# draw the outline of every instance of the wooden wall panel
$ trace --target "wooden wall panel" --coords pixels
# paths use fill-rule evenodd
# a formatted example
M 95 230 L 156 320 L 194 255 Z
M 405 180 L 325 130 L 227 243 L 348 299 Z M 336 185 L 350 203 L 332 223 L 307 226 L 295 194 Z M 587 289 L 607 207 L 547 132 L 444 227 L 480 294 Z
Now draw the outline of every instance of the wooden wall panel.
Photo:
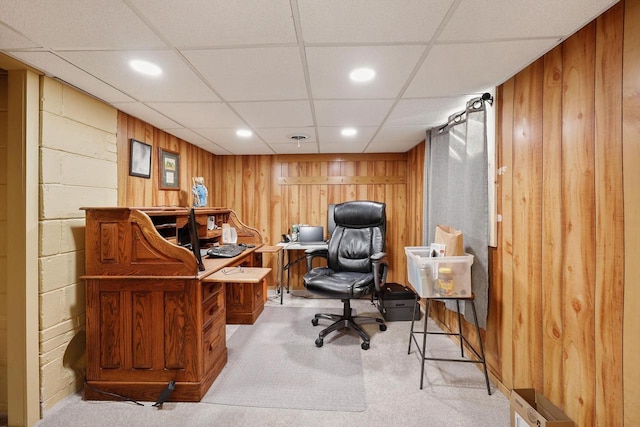
M 564 339 L 565 363 L 563 370 L 565 381 L 565 409 L 577 415 L 574 421 L 581 425 L 592 425 L 594 413 L 594 371 L 595 365 L 594 328 L 595 226 L 594 149 L 594 106 L 595 24 L 589 24 L 565 42 L 563 65 L 563 101 L 562 162 L 563 177 L 562 188 L 564 229 L 563 240 L 563 265 Z
M 595 172 L 596 215 L 595 314 L 595 425 L 611 426 L 623 424 L 623 393 L 621 372 L 612 372 L 609 367 L 622 366 L 623 341 L 620 326 L 623 322 L 624 244 L 623 169 L 622 150 L 622 52 L 624 5 L 619 4 L 597 21 L 595 71 Z
M 542 312 L 541 285 L 541 252 L 542 160 L 542 80 L 543 60 L 538 60 L 515 77 L 513 121 L 513 207 L 513 296 L 513 349 L 514 353 L 513 364 L 514 387 L 532 386 L 539 389 L 542 385 L 542 336 L 541 332 Z
M 557 214 L 562 211 L 562 105 L 563 79 L 562 46 L 559 46 L 544 56 L 543 87 L 543 149 L 542 192 L 543 196 L 542 215 L 542 284 L 542 313 L 543 319 L 542 344 L 544 351 L 542 389 L 546 396 L 556 402 L 564 402 L 563 369 L 563 306 L 564 308 L 562 273 L 563 245 L 563 222 Z
M 496 301 L 502 312 L 496 329 L 500 334 L 499 344 L 497 357 L 500 361 L 500 367 L 499 376 L 503 384 L 510 389 L 514 387 L 513 350 L 514 341 L 513 336 L 513 294 L 514 290 L 513 231 L 513 119 L 515 80 L 511 79 L 501 86 L 499 91 L 501 95 L 499 107 L 499 127 L 501 138 L 497 147 L 502 159 L 498 166 L 504 171 L 498 180 L 501 194 L 498 210 L 503 218 L 499 226 L 502 236 L 499 244 L 501 264 L 497 264 L 500 273 L 493 274 L 501 277 L 501 293 L 495 293 L 496 299 L 489 302 Z
M 640 0 L 625 1 L 623 68 L 623 129 L 622 138 L 623 142 L 624 220 L 624 300 L 623 343 L 623 363 L 622 376 L 624 396 L 624 422 L 627 427 L 640 426 L 640 364 L 637 359 L 640 352 L 640 323 L 639 319 L 640 307 L 640 235 L 640 114 L 640 27 Z M 613 366 L 611 372 L 617 375 L 620 371 L 617 366 Z

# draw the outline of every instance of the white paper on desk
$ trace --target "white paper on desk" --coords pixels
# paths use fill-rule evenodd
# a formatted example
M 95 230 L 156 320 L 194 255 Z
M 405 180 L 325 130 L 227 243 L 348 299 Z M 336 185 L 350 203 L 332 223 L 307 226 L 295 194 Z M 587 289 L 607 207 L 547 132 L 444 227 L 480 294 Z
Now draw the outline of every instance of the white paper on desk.
M 225 244 L 236 244 L 237 242 L 237 232 L 235 228 L 233 227 L 223 227 L 222 234 L 222 243 Z

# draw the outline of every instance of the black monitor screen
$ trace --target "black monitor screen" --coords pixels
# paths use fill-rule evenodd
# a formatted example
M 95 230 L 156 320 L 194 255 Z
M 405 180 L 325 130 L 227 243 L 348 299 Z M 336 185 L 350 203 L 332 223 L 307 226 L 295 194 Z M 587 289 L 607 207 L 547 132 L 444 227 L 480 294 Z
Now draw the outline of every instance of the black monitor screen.
M 199 271 L 205 270 L 200 250 L 200 244 L 198 234 L 197 224 L 195 216 L 195 211 L 192 207 L 190 210 L 188 221 L 190 238 L 191 242 L 192 250 L 195 256 L 198 266 Z

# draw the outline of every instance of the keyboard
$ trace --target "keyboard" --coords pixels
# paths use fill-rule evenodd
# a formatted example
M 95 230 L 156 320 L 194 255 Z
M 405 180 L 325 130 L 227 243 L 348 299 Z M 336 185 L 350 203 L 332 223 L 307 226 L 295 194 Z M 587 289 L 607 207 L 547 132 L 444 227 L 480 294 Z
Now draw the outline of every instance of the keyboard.
M 247 248 L 244 246 L 229 244 L 225 244 L 227 245 L 215 246 L 207 250 L 207 255 L 211 257 L 218 258 L 232 258 L 237 256 L 241 254 Z

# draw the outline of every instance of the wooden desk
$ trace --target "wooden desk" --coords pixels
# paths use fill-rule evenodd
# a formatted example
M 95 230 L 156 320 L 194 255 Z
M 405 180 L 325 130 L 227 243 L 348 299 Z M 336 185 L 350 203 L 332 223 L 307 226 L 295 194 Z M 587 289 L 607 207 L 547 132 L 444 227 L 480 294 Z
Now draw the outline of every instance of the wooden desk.
M 220 283 L 224 284 L 226 293 L 226 324 L 253 324 L 263 310 L 264 306 L 264 281 L 266 276 L 271 272 L 271 268 L 248 267 L 236 266 L 221 269 L 202 280 L 205 283 Z
M 237 257 L 230 259 L 203 258 L 204 271 L 198 271 L 194 255 L 188 250 L 174 244 L 176 229 L 165 224 L 180 224 L 188 214 L 188 209 L 151 209 L 148 215 L 143 208 L 86 208 L 86 275 L 86 329 L 87 363 L 84 397 L 91 400 L 114 400 L 112 393 L 141 401 L 155 401 L 170 380 L 177 381 L 169 401 L 200 401 L 227 362 L 226 333 L 226 289 L 223 283 L 203 281 L 220 269 L 241 265 L 248 268 L 257 265 L 256 248 L 248 249 Z M 258 232 L 233 220 L 235 216 L 227 208 L 198 209 L 203 225 L 211 215 L 218 221 L 229 221 L 238 229 L 239 241 L 261 247 L 262 239 Z M 207 239 L 220 239 L 219 230 L 207 231 L 206 226 L 201 229 Z

